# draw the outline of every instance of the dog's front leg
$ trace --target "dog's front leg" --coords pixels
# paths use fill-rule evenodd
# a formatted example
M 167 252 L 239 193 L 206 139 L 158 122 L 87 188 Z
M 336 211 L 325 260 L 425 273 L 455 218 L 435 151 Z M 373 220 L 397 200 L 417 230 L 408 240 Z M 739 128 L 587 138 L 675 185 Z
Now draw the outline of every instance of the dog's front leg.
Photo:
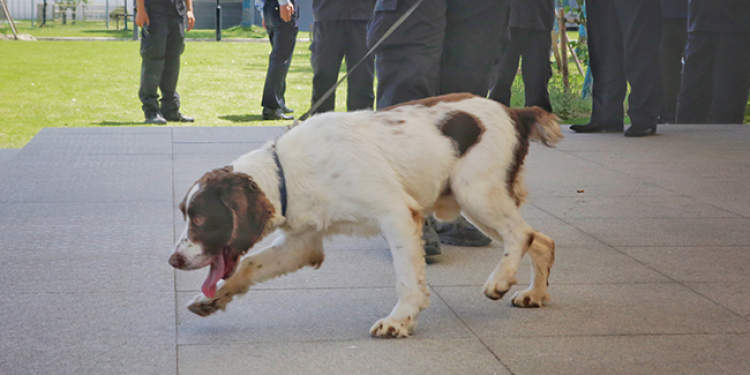
M 396 211 L 402 215 L 394 215 L 381 220 L 380 224 L 382 232 L 389 244 L 391 250 L 397 281 L 396 287 L 399 301 L 388 316 L 376 322 L 370 329 L 370 335 L 378 337 L 408 337 L 415 325 L 418 313 L 429 305 L 429 292 L 427 288 L 425 276 L 425 262 L 421 238 L 422 216 L 418 212 L 405 209 L 404 212 Z
M 209 298 L 201 294 L 195 297 L 187 308 L 194 313 L 201 316 L 207 316 L 218 310 L 224 310 L 227 304 L 232 300 L 234 296 L 246 293 L 251 286 L 282 275 L 288 273 L 293 272 L 307 265 L 319 268 L 324 259 L 322 237 L 317 231 L 296 235 L 281 234 L 270 246 L 252 254 L 243 259 L 235 271 L 218 289 L 214 298 Z

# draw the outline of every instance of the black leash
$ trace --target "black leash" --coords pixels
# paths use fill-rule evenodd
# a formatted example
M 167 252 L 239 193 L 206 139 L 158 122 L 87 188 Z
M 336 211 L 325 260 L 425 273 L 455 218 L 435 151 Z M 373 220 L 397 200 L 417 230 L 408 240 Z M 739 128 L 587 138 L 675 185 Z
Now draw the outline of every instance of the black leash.
M 286 217 L 287 201 L 287 192 L 284 171 L 279 158 L 276 148 L 276 143 L 274 142 L 272 149 L 273 156 L 275 163 L 277 167 L 277 173 L 279 180 L 279 187 L 281 206 L 281 211 L 282 216 Z

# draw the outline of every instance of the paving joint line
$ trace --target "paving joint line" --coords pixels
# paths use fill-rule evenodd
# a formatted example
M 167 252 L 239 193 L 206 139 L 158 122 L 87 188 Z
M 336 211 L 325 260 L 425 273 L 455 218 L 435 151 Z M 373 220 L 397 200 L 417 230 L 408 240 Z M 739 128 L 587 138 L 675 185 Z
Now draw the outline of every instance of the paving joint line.
M 435 287 L 428 283 L 429 287 L 434 293 L 448 308 L 457 320 L 478 340 L 480 344 L 484 346 L 486 350 L 490 352 L 497 362 L 501 364 L 511 375 L 516 375 L 513 371 L 489 346 L 467 323 L 463 320 L 453 308 L 440 294 Z

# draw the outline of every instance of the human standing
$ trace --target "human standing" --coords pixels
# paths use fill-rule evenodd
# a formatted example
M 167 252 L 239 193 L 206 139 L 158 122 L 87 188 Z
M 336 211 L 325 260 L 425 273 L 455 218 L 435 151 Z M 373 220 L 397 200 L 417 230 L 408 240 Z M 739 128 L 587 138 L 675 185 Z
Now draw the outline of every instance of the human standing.
M 750 90 L 750 0 L 690 0 L 688 7 L 688 34 L 681 88 L 678 103 L 677 123 L 743 123 L 745 110 Z
M 291 62 L 298 32 L 298 23 L 299 13 L 293 0 L 256 0 L 256 5 L 263 16 L 263 24 L 267 32 L 272 49 L 270 54 L 262 97 L 262 116 L 264 120 L 289 120 L 293 118 L 290 114 L 294 111 L 287 107 L 285 102 L 286 78 Z
M 469 5 L 463 0 L 424 0 L 406 20 L 381 45 L 376 52 L 375 69 L 378 81 L 376 100 L 378 109 L 409 101 L 447 93 L 468 92 L 484 97 L 487 93 L 490 71 L 496 59 L 503 33 L 507 28 L 508 0 L 476 0 Z M 461 246 L 485 246 L 491 241 L 462 217 L 457 222 L 441 225 L 425 220 L 423 234 L 425 254 L 430 258 L 441 253 L 440 242 Z M 377 0 L 372 20 L 368 28 L 368 45 L 374 45 L 395 22 L 419 0 Z
M 571 130 L 578 133 L 623 132 L 624 123 L 623 102 L 626 96 L 628 82 L 631 89 L 628 99 L 628 113 L 632 124 L 624 134 L 632 138 L 655 134 L 660 104 L 659 44 L 661 39 L 661 17 L 660 2 L 655 0 L 586 0 L 588 40 L 591 72 L 593 76 L 593 105 L 591 119 L 587 125 L 571 125 Z
M 660 65 L 662 81 L 662 100 L 659 118 L 661 123 L 675 123 L 677 100 L 680 88 L 682 64 L 687 36 L 687 6 L 688 0 L 661 0 L 662 22 L 662 36 L 660 50 Z
M 183 115 L 180 111 L 180 97 L 176 90 L 180 67 L 180 56 L 184 50 L 185 19 L 187 23 L 187 31 L 191 30 L 196 22 L 193 12 L 192 0 L 136 0 L 136 16 L 135 23 L 141 28 L 141 39 L 140 52 L 142 59 L 139 94 L 145 118 L 145 123 L 152 124 L 165 124 L 169 121 L 182 122 L 194 122 L 193 118 Z M 161 91 L 161 102 L 160 104 L 157 89 Z
M 511 96 L 511 87 L 516 76 L 520 58 L 522 58 L 522 78 L 524 83 L 525 97 L 525 106 L 538 106 L 550 112 L 552 111 L 548 90 L 548 82 L 552 75 L 550 64 L 551 32 L 554 22 L 554 0 L 511 0 L 510 4 L 509 34 L 510 40 L 504 44 L 498 66 L 497 78 L 491 88 L 489 97 L 509 107 Z
M 313 0 L 313 40 L 310 46 L 313 72 L 312 103 L 316 103 L 337 81 L 342 59 L 345 59 L 348 71 L 365 56 L 367 51 L 367 25 L 372 15 L 375 0 Z M 372 108 L 374 100 L 373 84 L 374 76 L 373 58 L 370 57 L 355 70 L 351 72 L 347 79 L 347 111 Z M 327 98 L 314 113 L 333 111 L 335 106 L 335 93 Z

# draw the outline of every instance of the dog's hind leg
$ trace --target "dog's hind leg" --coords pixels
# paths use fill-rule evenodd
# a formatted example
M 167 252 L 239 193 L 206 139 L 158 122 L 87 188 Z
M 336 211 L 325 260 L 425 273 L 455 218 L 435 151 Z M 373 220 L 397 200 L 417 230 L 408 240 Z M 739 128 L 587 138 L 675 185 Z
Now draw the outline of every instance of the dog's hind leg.
M 251 286 L 299 269 L 307 265 L 319 268 L 324 259 L 322 236 L 318 231 L 300 234 L 290 235 L 282 234 L 268 247 L 253 253 L 241 260 L 236 270 L 218 289 L 214 298 L 209 298 L 201 294 L 195 297 L 188 307 L 189 310 L 201 316 L 207 316 L 218 310 L 224 310 L 227 304 L 232 300 L 234 296 L 246 293 Z
M 528 251 L 532 261 L 531 267 L 532 271 L 532 276 L 529 287 L 525 290 L 515 293 L 511 299 L 513 306 L 524 307 L 541 307 L 549 297 L 547 290 L 550 271 L 554 261 L 554 254 L 555 244 L 553 240 L 541 232 L 531 232 L 530 244 Z
M 398 296 L 398 302 L 388 316 L 376 322 L 370 329 L 370 335 L 378 337 L 408 337 L 415 325 L 418 313 L 429 305 L 429 292 L 427 288 L 425 276 L 425 263 L 421 237 L 421 233 L 423 217 L 419 211 L 405 207 L 392 209 L 387 216 L 379 220 L 381 230 L 389 245 L 392 255 L 397 281 L 396 288 Z

